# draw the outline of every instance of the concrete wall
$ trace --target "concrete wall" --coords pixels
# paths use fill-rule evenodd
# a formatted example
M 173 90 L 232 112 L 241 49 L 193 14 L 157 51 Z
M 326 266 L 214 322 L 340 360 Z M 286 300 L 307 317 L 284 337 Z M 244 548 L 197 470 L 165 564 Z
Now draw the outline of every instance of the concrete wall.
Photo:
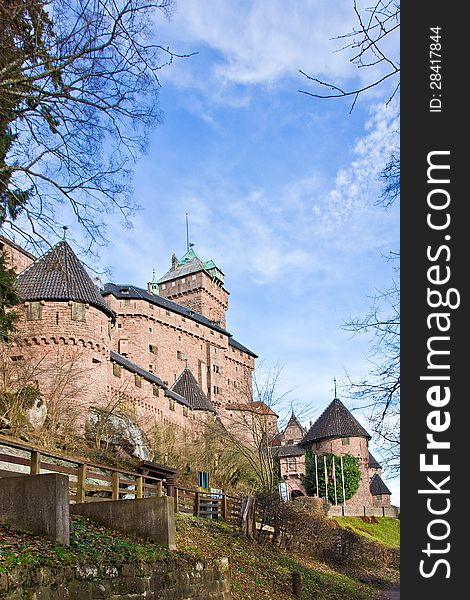
M 198 561 L 182 564 L 175 561 L 170 562 L 125 564 L 119 567 L 105 565 L 86 564 L 61 569 L 44 567 L 33 569 L 31 567 L 15 568 L 8 573 L 0 573 L 0 600 L 22 600 L 29 598 L 40 600 L 228 600 L 232 598 L 228 559 L 221 559 L 217 561 Z
M 166 497 L 145 498 L 134 500 L 123 500 L 72 504 L 69 512 L 89 517 L 103 525 L 135 537 L 153 541 L 172 550 L 176 550 L 176 532 L 174 510 L 174 498 Z
M 399 508 L 394 506 L 384 506 L 380 507 L 368 506 L 348 506 L 347 503 L 344 509 L 342 505 L 334 506 L 330 506 L 328 510 L 328 516 L 369 516 L 398 518 L 399 514 Z
M 0 521 L 7 524 L 14 529 L 39 533 L 52 540 L 65 545 L 69 545 L 69 483 L 67 475 L 57 474 L 44 474 L 9 477 L 0 479 Z

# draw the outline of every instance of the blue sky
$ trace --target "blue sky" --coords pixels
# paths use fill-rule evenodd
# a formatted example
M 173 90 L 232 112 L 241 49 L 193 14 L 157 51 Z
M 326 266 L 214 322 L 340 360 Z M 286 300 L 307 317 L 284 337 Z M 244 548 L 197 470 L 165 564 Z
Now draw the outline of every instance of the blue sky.
M 154 268 L 159 276 L 169 269 L 171 254 L 184 255 L 186 243 L 185 213 L 189 213 L 191 240 L 202 259 L 212 258 L 226 274 L 226 286 L 230 293 L 227 328 L 236 339 L 256 352 L 267 364 L 282 363 L 284 390 L 293 389 L 284 406 L 287 413 L 292 401 L 307 427 L 333 399 L 333 377 L 337 378 L 340 399 L 352 406 L 343 387 L 348 377 L 359 379 L 369 371 L 367 337 L 352 337 L 344 328 L 344 322 L 367 312 L 370 296 L 389 286 L 393 272 L 383 257 L 399 246 L 398 205 L 387 211 L 374 205 L 381 191 L 378 176 L 390 151 L 398 144 L 398 102 L 383 106 L 391 91 L 381 87 L 362 97 L 350 115 L 350 101 L 314 99 L 298 92 L 310 86 L 299 70 L 348 87 L 366 81 L 372 74 L 350 64 L 348 50 L 338 51 L 342 43 L 333 37 L 350 31 L 356 25 L 351 0 L 307 0 L 287 4 L 278 0 L 243 0 L 239 1 L 191 0 L 177 3 L 170 21 L 157 20 L 158 42 L 178 53 L 198 52 L 162 70 L 160 101 L 164 121 L 152 132 L 148 153 L 136 164 L 134 194 L 142 209 L 135 216 L 132 230 L 124 230 L 118 220 L 109 221 L 108 236 L 112 243 L 101 252 L 102 265 L 112 269 L 108 280 L 145 286 Z M 389 481 L 395 504 L 399 503 L 399 482 Z M 355 415 L 367 426 L 366 418 L 356 411 Z

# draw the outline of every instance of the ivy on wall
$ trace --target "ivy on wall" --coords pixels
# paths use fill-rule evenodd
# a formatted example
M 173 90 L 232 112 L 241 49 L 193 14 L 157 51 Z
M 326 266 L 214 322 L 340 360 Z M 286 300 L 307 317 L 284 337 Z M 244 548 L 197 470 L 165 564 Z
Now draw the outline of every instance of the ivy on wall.
M 343 490 L 341 468 L 341 458 L 332 454 L 317 455 L 317 476 L 315 466 L 315 456 L 311 449 L 306 449 L 306 473 L 304 484 L 308 495 L 317 495 L 317 482 L 318 484 L 318 496 L 322 498 L 326 498 L 326 486 L 328 489 L 328 501 L 333 504 L 335 503 L 335 481 L 336 483 L 336 499 L 338 503 L 343 502 Z M 345 496 L 346 500 L 350 499 L 358 491 L 361 476 L 359 462 L 357 458 L 349 454 L 342 456 L 344 480 Z M 327 487 L 325 484 L 325 464 L 326 462 L 327 482 Z M 335 476 L 333 479 L 333 460 L 335 467 Z

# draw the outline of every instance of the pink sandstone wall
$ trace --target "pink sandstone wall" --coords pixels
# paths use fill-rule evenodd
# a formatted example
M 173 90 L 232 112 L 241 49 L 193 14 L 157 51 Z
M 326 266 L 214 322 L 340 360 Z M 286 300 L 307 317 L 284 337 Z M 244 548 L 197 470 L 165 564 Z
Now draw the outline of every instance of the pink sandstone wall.
M 195 311 L 205 316 L 209 319 L 218 322 L 221 326 L 225 328 L 226 320 L 226 312 L 228 308 L 228 293 L 221 285 L 214 281 L 207 273 L 200 271 L 200 272 L 175 279 L 159 285 L 159 292 L 161 296 L 170 299 Z

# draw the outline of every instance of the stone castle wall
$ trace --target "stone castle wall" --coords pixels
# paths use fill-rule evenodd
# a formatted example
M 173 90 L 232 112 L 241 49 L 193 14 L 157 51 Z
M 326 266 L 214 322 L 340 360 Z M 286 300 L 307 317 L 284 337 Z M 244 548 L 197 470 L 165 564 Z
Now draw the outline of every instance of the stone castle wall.
M 109 294 L 106 298 L 109 307 L 117 313 L 117 320 L 112 332 L 112 348 L 143 368 L 154 373 L 170 386 L 180 376 L 188 360 L 188 366 L 198 381 L 201 388 L 217 409 L 223 412 L 227 403 L 245 401 L 251 397 L 251 376 L 254 365 L 254 357 L 229 345 L 228 336 L 194 320 L 150 303 L 145 300 L 117 299 Z
M 6 267 L 13 268 L 16 273 L 20 273 L 34 262 L 35 258 L 32 254 L 26 251 L 0 235 L 0 252 L 5 252 L 6 262 Z
M 352 437 L 348 438 L 330 438 L 312 444 L 312 452 L 319 454 L 324 454 L 331 453 L 337 456 L 349 454 L 356 457 L 359 461 L 360 473 L 361 477 L 359 487 L 355 495 L 350 499 L 346 501 L 346 506 L 351 507 L 371 506 L 373 497 L 370 492 L 369 485 L 370 480 L 369 476 L 368 461 L 368 440 L 363 437 Z M 344 443 L 347 439 L 350 443 Z
M 226 320 L 226 312 L 228 308 L 228 292 L 220 285 L 214 281 L 203 271 L 202 271 L 159 284 L 159 292 L 161 296 L 172 300 L 197 312 L 218 323 L 225 328 Z

